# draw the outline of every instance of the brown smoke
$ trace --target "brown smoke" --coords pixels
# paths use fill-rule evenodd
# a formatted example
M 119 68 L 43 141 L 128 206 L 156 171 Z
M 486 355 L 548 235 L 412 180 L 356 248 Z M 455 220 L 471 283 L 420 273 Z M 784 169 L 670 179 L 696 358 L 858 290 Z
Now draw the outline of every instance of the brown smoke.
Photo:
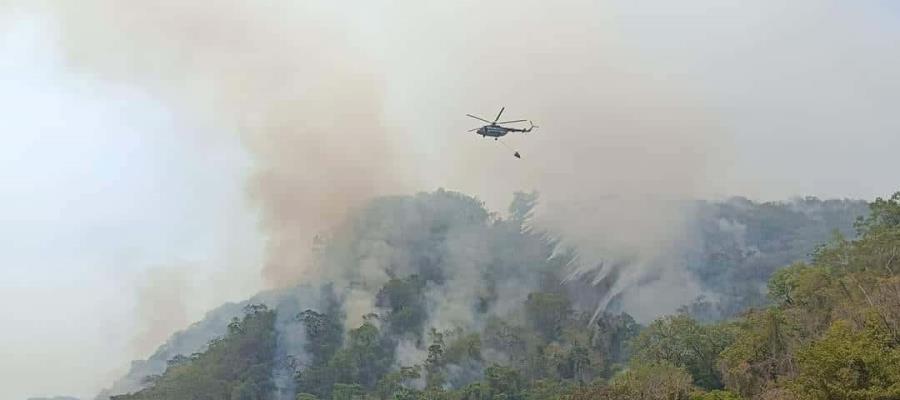
M 190 288 L 187 275 L 184 270 L 173 267 L 154 267 L 143 272 L 136 283 L 137 291 L 136 315 L 140 324 L 138 335 L 134 338 L 133 345 L 135 353 L 143 356 L 150 354 L 174 332 L 186 326 L 191 322 L 186 312 L 187 308 L 188 292 Z
M 295 2 L 270 2 L 262 6 L 240 1 L 212 2 L 128 2 L 102 1 L 59 2 L 48 8 L 56 18 L 64 48 L 74 67 L 88 74 L 137 85 L 172 105 L 178 118 L 212 132 L 238 132 L 255 163 L 255 171 L 247 187 L 250 197 L 259 205 L 260 222 L 267 238 L 267 256 L 262 274 L 272 286 L 293 284 L 305 273 L 306 259 L 314 235 L 328 228 L 352 207 L 376 194 L 396 189 L 399 177 L 391 167 L 392 153 L 390 139 L 381 122 L 382 85 L 365 55 L 353 46 L 341 31 L 340 21 L 314 5 L 300 5 Z M 214 140 L 206 133 L 185 140 Z
M 144 87 L 172 105 L 180 117 L 207 130 L 239 133 L 254 161 L 256 170 L 246 188 L 259 207 L 261 228 L 267 239 L 264 277 L 273 286 L 316 277 L 308 256 L 314 235 L 332 228 L 348 211 L 374 195 L 446 187 L 477 195 L 499 210 L 515 189 L 538 189 L 544 199 L 537 221 L 560 233 L 582 249 L 588 264 L 605 257 L 639 258 L 647 265 L 678 238 L 683 228 L 672 201 L 702 193 L 712 153 L 718 151 L 715 122 L 680 81 L 659 74 L 660 69 L 627 48 L 627 39 L 617 36 L 615 11 L 605 3 L 585 2 L 557 5 L 537 1 L 435 4 L 381 2 L 352 4 L 281 2 L 131 2 L 99 1 L 53 3 L 63 44 L 76 69 Z M 490 118 L 502 104 L 508 106 L 506 119 L 530 118 L 543 127 L 526 137 L 513 136 L 503 139 L 524 154 L 521 162 L 498 144 L 463 132 L 479 123 L 462 116 L 469 111 Z M 636 266 L 632 283 L 644 273 Z M 496 14 L 509 24 L 497 24 Z

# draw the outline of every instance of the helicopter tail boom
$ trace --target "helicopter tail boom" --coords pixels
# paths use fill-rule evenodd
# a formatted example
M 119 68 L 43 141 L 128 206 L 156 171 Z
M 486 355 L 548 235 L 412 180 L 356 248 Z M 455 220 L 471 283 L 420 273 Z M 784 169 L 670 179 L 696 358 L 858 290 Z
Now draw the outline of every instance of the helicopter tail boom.
M 530 124 L 529 128 L 520 129 L 510 128 L 508 129 L 511 131 L 517 132 L 528 133 L 532 131 L 533 129 L 538 127 L 538 126 L 533 124 L 533 122 L 529 120 L 529 124 Z

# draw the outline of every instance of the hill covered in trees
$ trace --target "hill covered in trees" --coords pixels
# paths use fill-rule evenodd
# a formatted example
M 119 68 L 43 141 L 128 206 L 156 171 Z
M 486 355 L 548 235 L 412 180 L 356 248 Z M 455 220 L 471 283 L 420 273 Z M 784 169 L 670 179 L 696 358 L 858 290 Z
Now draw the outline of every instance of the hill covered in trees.
M 561 249 L 550 235 L 527 225 L 536 196 L 518 193 L 505 218 L 487 212 L 477 200 L 454 192 L 439 192 L 376 199 L 325 240 L 317 250 L 318 280 L 294 288 L 262 294 L 239 305 L 229 305 L 174 338 L 148 361 L 136 364 L 126 381 L 141 383 L 114 400 L 163 399 L 288 399 L 292 400 L 395 399 L 527 400 L 558 399 L 893 399 L 900 395 L 900 194 L 870 203 L 868 215 L 854 224 L 859 202 L 806 199 L 783 203 L 755 203 L 741 199 L 697 204 L 698 246 L 680 255 L 714 299 L 700 298 L 677 313 L 641 325 L 621 309 L 593 310 L 573 301 L 586 286 L 565 284 L 566 268 L 577 261 L 576 249 Z M 214 340 L 191 350 L 206 335 Z
M 868 203 L 855 200 L 823 200 L 813 197 L 800 198 L 785 202 L 771 202 L 757 203 L 744 198 L 736 197 L 720 202 L 697 201 L 691 207 L 694 216 L 690 229 L 695 238 L 694 245 L 683 249 L 685 266 L 699 281 L 706 295 L 687 306 L 692 315 L 706 321 L 736 316 L 748 308 L 767 304 L 767 282 L 775 271 L 798 261 L 808 261 L 817 248 L 837 234 L 852 238 L 856 235 L 854 224 L 858 217 L 868 214 Z

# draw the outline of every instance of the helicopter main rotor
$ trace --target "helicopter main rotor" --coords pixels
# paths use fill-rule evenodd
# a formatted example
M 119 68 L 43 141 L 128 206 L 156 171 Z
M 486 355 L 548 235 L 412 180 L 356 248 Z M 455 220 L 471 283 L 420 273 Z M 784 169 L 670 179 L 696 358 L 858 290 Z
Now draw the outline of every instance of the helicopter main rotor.
M 480 117 L 469 114 L 465 114 L 468 116 L 472 118 L 474 118 L 489 124 L 492 124 L 492 122 L 484 119 Z
M 498 122 L 499 119 L 506 107 L 502 107 L 500 111 L 493 122 L 480 117 L 470 114 L 465 114 L 472 118 L 477 119 L 486 123 L 493 125 L 498 125 L 523 122 L 529 121 L 524 119 L 507 121 Z

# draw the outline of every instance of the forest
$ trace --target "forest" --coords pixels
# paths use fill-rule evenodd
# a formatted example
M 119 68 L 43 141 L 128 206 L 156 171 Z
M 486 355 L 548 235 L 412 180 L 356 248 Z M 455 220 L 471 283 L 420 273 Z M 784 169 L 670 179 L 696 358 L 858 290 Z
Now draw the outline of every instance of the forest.
M 577 249 L 560 249 L 557 238 L 528 224 L 537 194 L 517 193 L 506 217 L 490 213 L 474 198 L 441 190 L 431 193 L 375 199 L 319 245 L 315 253 L 325 275 L 318 283 L 263 295 L 227 309 L 236 314 L 221 333 L 195 352 L 177 355 L 177 334 L 156 358 L 167 356 L 161 372 L 142 377 L 138 390 L 110 398 L 114 400 L 186 399 L 279 400 L 377 400 L 399 399 L 498 400 L 664 399 L 670 400 L 787 399 L 900 399 L 900 193 L 868 203 L 803 199 L 788 203 L 754 203 L 741 198 L 714 204 L 702 203 L 696 230 L 705 238 L 700 246 L 681 255 L 710 296 L 683 306 L 677 313 L 642 324 L 615 306 L 597 311 L 578 302 L 583 286 L 564 281 L 571 264 L 577 262 Z M 721 234 L 722 221 L 742 221 L 740 240 Z

